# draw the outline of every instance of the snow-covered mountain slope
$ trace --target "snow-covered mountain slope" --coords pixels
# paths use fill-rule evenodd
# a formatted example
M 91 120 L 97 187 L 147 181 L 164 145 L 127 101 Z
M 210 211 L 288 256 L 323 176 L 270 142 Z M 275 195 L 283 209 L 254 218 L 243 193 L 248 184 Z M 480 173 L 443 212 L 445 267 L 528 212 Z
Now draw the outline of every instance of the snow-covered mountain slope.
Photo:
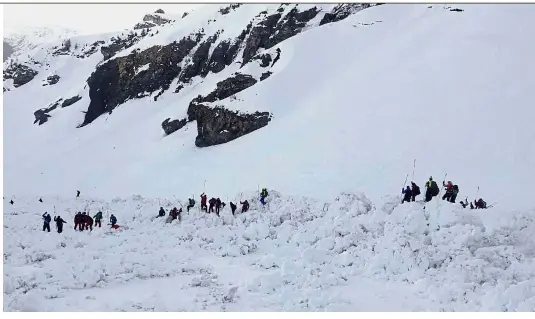
M 398 194 L 407 174 L 412 175 L 413 159 L 417 159 L 414 179 L 421 187 L 431 174 L 440 184 L 445 175 L 461 188 L 458 200 L 480 196 L 490 203 L 497 201 L 504 207 L 534 206 L 530 191 L 535 177 L 535 130 L 532 125 L 535 76 L 532 62 L 533 6 L 513 5 L 458 5 L 463 11 L 454 11 L 441 5 L 383 5 L 357 11 L 340 21 L 321 25 L 327 13 L 334 15 L 335 6 L 287 5 L 241 5 L 222 15 L 218 10 L 198 10 L 175 22 L 151 28 L 146 35 L 115 34 L 92 38 L 71 38 L 71 49 L 62 50 L 62 43 L 56 43 L 57 56 L 43 46 L 32 51 L 37 76 L 15 89 L 10 78 L 5 80 L 4 107 L 4 185 L 6 194 L 59 195 L 72 196 L 77 188 L 89 196 L 109 197 L 139 194 L 146 196 L 185 196 L 203 191 L 223 197 L 262 186 L 288 193 L 326 199 L 341 191 L 362 190 L 374 201 L 388 194 Z M 59 82 L 50 86 L 48 76 L 59 75 Z M 67 99 L 76 103 L 60 108 Z M 84 53 L 93 50 L 90 43 L 96 43 L 94 54 Z
M 219 217 L 199 211 L 198 206 L 183 215 L 180 223 L 165 224 L 164 218 L 155 218 L 160 204 L 167 210 L 175 205 L 181 207 L 180 201 L 135 196 L 107 201 L 87 198 L 71 199 L 45 196 L 40 204 L 37 198 L 15 198 L 13 206 L 4 202 L 4 311 L 326 311 L 535 311 L 534 211 L 515 211 L 496 208 L 485 210 L 464 210 L 450 203 L 434 200 L 423 210 L 421 202 L 399 205 L 398 198 L 372 203 L 362 194 L 342 194 L 326 202 L 300 197 L 288 197 L 271 191 L 267 208 L 260 208 L 254 193 L 238 195 L 230 201 L 248 199 L 251 203 L 251 211 L 233 217 L 227 204 Z M 72 217 L 75 211 L 88 210 L 93 215 L 102 208 L 105 219 L 113 212 L 122 228 L 113 231 L 106 226 L 82 233 L 74 231 Z M 54 216 L 53 207 L 67 222 L 62 234 L 42 232 L 41 215 L 46 209 Z
M 76 35 L 76 31 L 64 27 L 58 26 L 37 27 L 25 26 L 3 26 L 3 41 L 9 44 L 15 50 L 15 54 L 19 53 L 22 54 L 26 53 L 39 46 L 47 43 L 64 40 Z

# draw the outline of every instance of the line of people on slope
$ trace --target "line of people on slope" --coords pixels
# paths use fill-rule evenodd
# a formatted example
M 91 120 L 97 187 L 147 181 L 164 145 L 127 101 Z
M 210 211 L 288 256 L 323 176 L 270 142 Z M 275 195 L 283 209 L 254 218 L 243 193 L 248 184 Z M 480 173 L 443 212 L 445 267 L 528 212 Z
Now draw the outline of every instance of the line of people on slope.
M 458 185 L 454 185 L 450 180 L 446 184 L 443 180 L 443 185 L 446 191 L 441 200 L 447 200 L 448 202 L 455 203 L 455 201 L 459 192 L 459 188 Z M 402 190 L 402 194 L 404 194 L 404 196 L 401 203 L 414 201 L 417 196 L 421 194 L 419 186 L 412 181 L 411 182 L 411 187 L 409 186 Z M 425 202 L 431 201 L 433 197 L 438 196 L 440 190 L 437 184 L 431 176 L 425 185 L 426 189 L 425 198 Z M 483 209 L 487 208 L 487 204 L 484 200 L 480 198 L 479 200 L 474 200 L 473 204 L 466 199 L 466 202 L 461 201 L 460 204 L 465 208 L 470 204 L 470 209 Z
M 75 215 L 74 220 L 74 230 L 80 230 L 78 231 L 88 230 L 92 231 L 93 225 L 96 227 L 98 225 L 99 229 L 101 227 L 102 213 L 100 210 L 96 215 L 92 218 L 84 212 L 79 212 Z M 50 213 L 46 212 L 42 215 L 44 222 L 43 227 L 43 231 L 47 231 L 50 232 L 50 226 L 51 218 Z M 63 224 L 67 222 L 58 215 L 53 219 L 56 223 L 57 232 L 62 234 L 63 228 Z M 117 222 L 117 218 L 112 214 L 110 217 L 110 222 L 111 228 L 116 229 L 118 228 Z
M 209 214 L 213 212 L 219 217 L 220 210 L 226 206 L 226 203 L 221 201 L 220 198 L 215 198 L 213 197 L 208 201 L 207 196 L 204 192 L 200 195 L 201 201 L 201 210 L 202 210 Z M 181 220 L 182 208 L 173 207 L 169 212 L 168 218 L 166 219 L 166 223 L 170 223 L 176 219 Z M 266 188 L 263 188 L 260 194 L 260 201 L 263 206 L 267 204 L 265 200 L 269 194 Z M 248 211 L 250 206 L 249 202 L 245 199 L 242 203 L 240 200 L 241 208 L 241 212 L 244 213 Z M 186 208 L 188 213 L 192 207 L 194 207 L 196 203 L 193 198 L 188 198 L 188 204 Z M 237 207 L 237 205 L 232 202 L 229 202 L 232 214 L 234 217 Z M 166 212 L 162 206 L 160 209 L 157 218 L 161 217 L 165 217 Z

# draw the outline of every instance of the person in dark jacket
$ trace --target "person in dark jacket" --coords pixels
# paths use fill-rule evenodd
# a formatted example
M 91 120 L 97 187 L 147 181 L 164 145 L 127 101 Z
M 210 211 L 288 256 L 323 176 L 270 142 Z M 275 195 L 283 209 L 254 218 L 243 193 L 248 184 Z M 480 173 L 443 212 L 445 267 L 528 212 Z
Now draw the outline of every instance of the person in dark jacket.
M 403 204 L 405 202 L 410 202 L 411 200 L 412 195 L 412 191 L 410 187 L 408 186 L 404 189 L 402 189 L 402 194 L 404 194 L 404 196 L 401 203 Z
M 427 181 L 425 185 L 426 189 L 425 200 L 427 202 L 431 201 L 431 199 L 439 194 L 439 188 L 436 182 L 430 177 L 428 181 Z
M 411 182 L 411 187 L 412 195 L 411 199 L 414 203 L 416 196 L 417 196 L 421 194 L 419 186 L 418 186 L 413 182 Z
M 63 224 L 66 223 L 60 216 L 57 216 L 53 218 L 56 223 L 57 231 L 58 233 L 62 233 L 63 228 Z
M 240 202 L 241 205 L 242 203 L 242 213 L 247 212 L 249 208 L 249 204 L 247 200 L 243 201 L 245 202 Z
M 46 211 L 42 216 L 44 221 L 43 227 L 43 231 L 47 231 L 50 232 L 50 223 L 52 219 L 51 220 L 50 213 L 49 215 Z
M 95 227 L 96 227 L 98 223 L 98 226 L 100 229 L 101 225 L 101 221 L 103 217 L 103 213 L 100 211 L 98 212 L 97 213 L 94 217 L 93 216 L 95 223 Z
M 80 192 L 78 189 L 77 192 L 76 198 L 78 198 L 80 196 Z
M 194 207 L 195 203 L 195 200 L 193 198 L 189 198 L 188 201 L 187 211 L 188 213 L 190 209 Z
M 216 203 L 216 199 L 215 198 L 211 198 L 208 203 L 209 203 L 209 213 L 213 212 L 214 211 L 214 207 Z
M 162 208 L 164 207 L 160 207 L 159 213 L 157 217 L 157 218 L 162 217 L 166 216 L 164 215 L 166 214 L 164 209 Z
M 42 197 L 41 199 L 40 197 L 39 202 L 43 203 Z
M 451 203 L 455 203 L 456 198 L 459 192 L 459 188 L 458 185 L 453 185 L 452 192 L 449 200 Z
M 117 218 L 112 214 L 111 213 L 110 219 L 110 223 L 112 227 L 112 228 L 116 225 L 117 221 Z
M 75 215 L 74 220 L 74 230 L 77 230 L 77 228 L 81 228 L 82 220 L 82 214 L 83 213 L 79 212 Z
M 232 202 L 230 202 L 230 206 L 232 213 L 233 217 L 235 214 L 235 213 L 237 206 Z
M 480 197 L 480 199 L 474 202 L 475 206 L 475 209 L 486 209 L 487 207 L 487 203 L 483 200 Z
M 260 195 L 261 195 L 260 201 L 264 207 L 265 203 L 266 205 L 265 200 L 265 199 L 268 195 L 267 189 L 265 188 L 263 188 Z
M 220 215 L 219 214 L 221 207 L 222 203 L 220 199 L 221 198 L 217 198 L 215 204 L 215 210 L 216 214 L 219 218 Z
M 201 210 L 205 210 L 203 211 L 208 212 L 207 209 L 207 196 L 203 193 L 200 195 L 201 199 Z
M 178 218 L 178 210 L 175 206 L 169 213 L 169 214 L 172 218 L 172 220 L 174 220 Z

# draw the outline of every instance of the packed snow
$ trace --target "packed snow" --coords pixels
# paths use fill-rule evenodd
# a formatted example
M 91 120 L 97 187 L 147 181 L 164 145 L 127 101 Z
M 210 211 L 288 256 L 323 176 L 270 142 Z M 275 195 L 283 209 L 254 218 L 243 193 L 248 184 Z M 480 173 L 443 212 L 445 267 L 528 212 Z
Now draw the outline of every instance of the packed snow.
M 47 197 L 40 204 L 37 198 L 16 198 L 13 206 L 4 201 L 4 311 L 406 311 L 535 311 L 535 238 L 535 210 L 519 212 L 494 208 L 486 210 L 463 210 L 453 204 L 435 199 L 424 208 L 420 202 L 400 205 L 396 196 L 375 205 L 362 194 L 341 194 L 327 203 L 301 197 L 284 196 L 271 190 L 267 206 L 263 208 L 254 194 L 238 194 L 229 201 L 250 200 L 250 211 L 232 216 L 228 204 L 219 216 L 199 211 L 199 203 L 188 213 L 184 210 L 181 220 L 166 224 L 164 218 L 156 218 L 159 206 L 168 209 L 184 205 L 179 201 L 135 196 L 107 201 L 87 198 L 71 199 Z M 76 211 L 88 211 L 91 216 L 102 209 L 105 217 L 102 228 L 81 232 L 74 231 L 72 217 Z M 42 232 L 41 214 L 46 210 L 53 215 L 61 215 L 67 222 L 62 234 Z M 111 212 L 118 218 L 119 229 L 113 231 L 105 223 Z
M 274 115 L 268 126 L 225 144 L 200 149 L 194 146 L 197 129 L 195 122 L 166 137 L 160 125 L 167 118 L 182 119 L 192 98 L 210 93 L 218 83 L 238 71 L 259 78 L 264 70 L 255 62 L 228 65 L 222 72 L 193 80 L 176 95 L 173 84 L 155 103 L 153 96 L 129 101 L 84 127 L 78 128 L 90 102 L 86 80 L 102 60 L 100 52 L 82 60 L 72 56 L 51 57 L 42 45 L 27 52 L 33 59 L 45 62 L 34 80 L 13 90 L 11 80 L 4 81 L 4 119 L 4 311 L 291 311 L 535 311 L 535 209 L 532 183 L 535 178 L 535 128 L 532 124 L 535 80 L 534 63 L 535 5 L 454 5 L 465 11 L 453 12 L 444 5 L 383 5 L 365 9 L 339 22 L 318 26 L 320 18 L 312 20 L 304 32 L 260 53 L 282 52 L 269 78 L 217 104 L 241 112 L 268 111 Z M 264 6 L 271 14 L 279 5 L 244 5 L 222 16 L 203 8 L 172 24 L 158 27 L 159 33 L 116 55 L 169 43 L 203 28 L 207 36 L 224 28 L 224 37 L 236 37 Z M 430 175 L 439 183 L 450 180 L 461 189 L 456 201 L 481 197 L 494 207 L 486 210 L 471 210 L 436 198 L 425 206 L 418 202 L 399 205 L 402 182 L 414 180 L 422 190 Z M 250 199 L 251 211 L 233 217 L 227 204 L 220 218 L 200 212 L 198 196 L 203 191 L 227 202 Z M 73 213 L 88 209 L 93 216 L 99 208 L 118 217 L 119 230 L 111 230 L 107 224 L 90 232 L 73 231 Z M 160 206 L 181 208 L 188 196 L 195 196 L 198 205 L 180 221 L 165 225 L 164 218 L 155 218 Z M 58 100 L 76 95 L 83 96 L 75 105 L 53 111 L 47 124 L 33 125 L 35 111 Z M 63 234 L 41 232 L 43 211 L 61 215 L 67 222 Z M 112 34 L 71 38 L 74 46 L 101 40 L 109 43 Z M 270 192 L 268 206 L 262 208 L 254 190 L 266 186 Z M 41 83 L 52 73 L 62 77 L 57 84 L 43 87 Z M 78 189 L 83 197 L 73 199 Z

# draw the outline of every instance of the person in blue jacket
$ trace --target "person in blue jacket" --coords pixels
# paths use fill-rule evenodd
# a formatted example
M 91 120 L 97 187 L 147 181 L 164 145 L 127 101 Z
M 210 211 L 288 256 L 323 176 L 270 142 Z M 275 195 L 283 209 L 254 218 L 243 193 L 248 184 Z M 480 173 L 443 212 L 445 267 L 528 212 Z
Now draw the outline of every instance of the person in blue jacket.
M 401 203 L 403 204 L 406 200 L 406 202 L 410 202 L 411 200 L 412 195 L 412 191 L 410 187 L 408 186 L 407 185 L 406 189 L 402 189 L 402 194 L 404 194 L 404 197 Z
M 114 227 L 117 222 L 117 218 L 112 214 L 110 217 L 110 222 L 112 227 Z

